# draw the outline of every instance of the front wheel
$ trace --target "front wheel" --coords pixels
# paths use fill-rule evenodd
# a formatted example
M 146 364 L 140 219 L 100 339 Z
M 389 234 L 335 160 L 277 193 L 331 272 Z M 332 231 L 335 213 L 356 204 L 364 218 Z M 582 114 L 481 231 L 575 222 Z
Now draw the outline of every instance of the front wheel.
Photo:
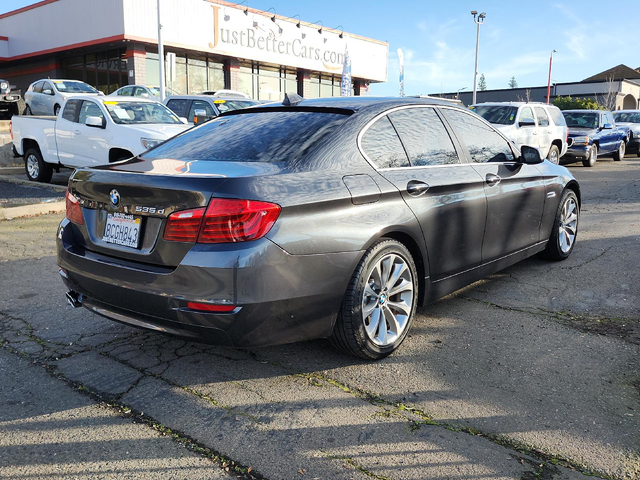
M 29 105 L 26 105 L 26 106 L 23 112 L 23 115 L 32 115 L 32 111 Z
M 620 161 L 624 158 L 626 151 L 626 145 L 624 141 L 621 141 L 620 145 L 618 149 L 613 155 L 613 160 L 616 161 Z
M 44 162 L 40 152 L 34 148 L 26 150 L 24 157 L 25 161 L 25 171 L 27 176 L 30 181 L 45 183 L 49 183 L 52 177 L 53 171 L 52 167 L 48 163 Z
M 597 145 L 593 144 L 589 149 L 588 151 L 587 158 L 582 162 L 584 167 L 591 167 L 595 166 L 597 159 L 598 153 L 598 149 Z
M 547 158 L 551 163 L 555 164 L 559 164 L 560 154 L 558 147 L 556 145 L 552 145 L 550 148 Z
M 567 189 L 562 194 L 554 222 L 552 231 L 546 248 L 543 253 L 546 258 L 557 261 L 565 260 L 571 253 L 574 247 L 577 238 L 579 217 L 579 206 L 576 194 L 571 190 Z
M 60 110 L 60 105 L 57 105 L 57 103 L 54 107 L 54 116 L 58 116 L 58 114 Z
M 418 296 L 418 275 L 412 255 L 404 245 L 392 239 L 383 238 L 369 248 L 359 263 L 348 286 L 335 327 L 329 339 L 334 346 L 351 355 L 370 360 L 381 359 L 391 354 L 399 347 L 406 337 L 415 312 Z

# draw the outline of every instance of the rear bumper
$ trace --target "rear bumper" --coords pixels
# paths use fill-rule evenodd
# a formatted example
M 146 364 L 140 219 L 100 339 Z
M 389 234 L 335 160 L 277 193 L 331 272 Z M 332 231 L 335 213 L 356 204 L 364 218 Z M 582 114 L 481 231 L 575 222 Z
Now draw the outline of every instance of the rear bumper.
M 57 236 L 58 264 L 64 271 L 63 280 L 67 287 L 82 295 L 82 304 L 91 311 L 113 320 L 139 327 L 187 337 L 202 342 L 240 347 L 251 347 L 281 344 L 329 336 L 331 332 L 348 283 L 362 252 L 350 252 L 321 255 L 290 255 L 267 239 L 239 244 L 211 245 L 194 245 L 176 269 L 163 269 L 142 265 L 124 264 L 114 257 L 96 254 L 79 248 L 75 243 L 72 224 L 65 219 L 60 225 Z M 187 302 L 224 303 L 237 306 L 231 313 L 206 313 L 187 308 Z

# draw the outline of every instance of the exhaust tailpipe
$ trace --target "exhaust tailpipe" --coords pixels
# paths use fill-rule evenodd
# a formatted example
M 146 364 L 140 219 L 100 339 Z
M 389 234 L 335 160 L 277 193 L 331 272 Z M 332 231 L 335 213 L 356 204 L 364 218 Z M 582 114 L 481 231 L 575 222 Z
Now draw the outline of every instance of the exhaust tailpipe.
M 71 290 L 66 293 L 66 297 L 68 304 L 74 308 L 78 308 L 82 306 L 82 295 L 77 292 Z

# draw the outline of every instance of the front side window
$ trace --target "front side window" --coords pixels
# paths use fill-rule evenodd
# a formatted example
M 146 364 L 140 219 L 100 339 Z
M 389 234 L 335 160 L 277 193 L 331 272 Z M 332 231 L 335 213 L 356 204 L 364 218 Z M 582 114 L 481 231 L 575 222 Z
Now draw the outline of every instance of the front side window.
M 54 95 L 54 93 L 52 85 L 48 82 L 45 81 L 43 84 L 42 88 L 43 94 L 45 90 L 49 90 L 50 92 L 46 94 L 53 95 Z
M 480 105 L 469 108 L 490 123 L 501 125 L 514 125 L 517 113 L 517 107 L 513 106 L 493 106 Z
M 138 97 L 148 97 L 149 95 L 145 88 L 140 87 L 136 87 L 134 90 L 134 92 L 133 96 Z
M 33 92 L 36 93 L 42 93 L 43 87 L 44 82 L 41 81 L 34 84 L 33 88 Z
M 250 106 L 257 105 L 261 103 L 253 100 L 223 100 L 219 99 L 214 101 L 215 105 L 221 113 L 246 108 Z
M 197 110 L 206 110 L 206 116 L 210 117 L 215 115 L 214 111 L 207 101 L 198 100 L 194 100 L 191 105 L 189 113 L 187 117 L 187 120 L 192 123 L 194 122 L 195 112 Z
M 99 93 L 96 89 L 89 85 L 83 82 L 54 80 L 53 82 L 55 87 L 59 92 L 64 93 Z
M 76 122 L 76 119 L 79 105 L 83 102 L 80 100 L 75 100 L 71 99 L 73 100 L 68 100 L 65 106 L 62 114 L 62 118 L 72 122 Z
M 535 122 L 532 109 L 529 107 L 523 107 L 520 113 L 519 123 L 520 122 L 526 121 L 534 123 L 535 125 Z
M 538 121 L 538 125 L 543 127 L 548 126 L 549 126 L 549 119 L 545 111 L 542 107 L 535 107 L 535 111 Z
M 117 124 L 180 124 L 182 123 L 174 113 L 162 104 L 154 102 L 132 101 L 105 101 L 104 105 L 112 119 Z
M 497 162 L 511 162 L 515 160 L 515 157 L 508 142 L 490 126 L 468 113 L 455 109 L 447 108 L 443 108 L 442 111 L 449 122 L 456 132 L 456 136 L 465 144 L 468 150 L 471 160 L 476 163 Z
M 388 168 L 409 167 L 410 165 L 407 155 L 393 126 L 386 115 L 379 119 L 367 129 L 362 137 L 361 142 L 362 149 L 369 159 L 379 168 Z
M 118 95 L 121 96 L 132 96 L 133 87 L 124 87 L 118 91 Z
M 458 164 L 459 160 L 452 141 L 441 120 L 433 108 L 412 108 L 400 110 L 390 113 L 389 117 L 399 136 L 405 148 L 412 166 L 447 165 Z
M 261 162 L 266 163 L 293 162 L 301 158 L 340 126 L 349 115 L 311 111 L 263 111 L 259 112 L 218 117 L 167 141 L 141 157 L 146 160 L 169 158 L 187 160 L 235 162 Z
M 96 103 L 89 101 L 84 100 L 82 103 L 79 114 L 78 123 L 85 124 L 87 117 L 100 117 L 104 122 L 104 115 L 102 111 Z

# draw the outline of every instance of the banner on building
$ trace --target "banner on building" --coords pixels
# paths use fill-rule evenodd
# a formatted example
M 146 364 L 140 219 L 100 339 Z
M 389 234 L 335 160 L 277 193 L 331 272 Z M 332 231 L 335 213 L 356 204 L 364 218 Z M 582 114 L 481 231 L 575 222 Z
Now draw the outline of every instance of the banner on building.
M 351 62 L 350 57 L 348 52 L 348 48 L 345 49 L 343 68 L 341 82 L 341 96 L 351 96 L 352 92 Z

